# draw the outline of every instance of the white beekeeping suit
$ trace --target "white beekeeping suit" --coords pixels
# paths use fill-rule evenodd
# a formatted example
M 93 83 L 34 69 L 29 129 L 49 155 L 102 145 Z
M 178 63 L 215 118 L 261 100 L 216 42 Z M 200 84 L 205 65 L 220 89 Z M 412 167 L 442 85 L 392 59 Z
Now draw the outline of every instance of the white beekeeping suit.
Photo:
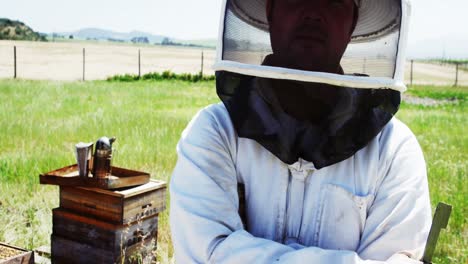
M 400 93 L 407 89 L 402 81 L 410 4 L 404 0 L 284 0 L 241 0 L 225 0 L 223 6 L 218 49 L 216 89 L 222 103 L 209 106 L 199 112 L 185 129 L 177 147 L 178 159 L 170 184 L 171 201 L 170 220 L 176 263 L 419 263 L 430 227 L 431 213 L 425 163 L 419 144 L 410 130 L 394 116 L 400 105 Z M 335 71 L 317 71 L 308 66 L 309 58 L 304 58 L 305 64 L 294 64 L 300 58 L 290 59 L 283 50 L 278 49 L 273 22 L 283 10 L 270 7 L 273 1 L 282 5 L 295 5 L 300 15 L 315 2 L 319 6 L 352 4 L 355 14 L 349 43 L 340 55 Z M 321 18 L 321 13 L 309 10 L 317 21 L 305 24 L 307 33 L 304 47 L 315 46 L 306 41 L 322 41 L 321 34 L 317 37 L 306 27 L 330 21 L 329 17 Z M 309 59 L 318 61 L 320 54 Z

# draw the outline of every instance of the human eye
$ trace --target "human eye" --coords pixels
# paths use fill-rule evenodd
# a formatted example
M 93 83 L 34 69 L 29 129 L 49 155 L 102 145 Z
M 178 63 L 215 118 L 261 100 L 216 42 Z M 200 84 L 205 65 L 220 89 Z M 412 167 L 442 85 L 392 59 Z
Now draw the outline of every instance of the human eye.
M 282 0 L 280 1 L 286 4 L 293 5 L 297 4 L 301 4 L 304 0 Z
M 329 3 L 333 5 L 342 5 L 346 4 L 347 1 L 345 0 L 329 0 Z

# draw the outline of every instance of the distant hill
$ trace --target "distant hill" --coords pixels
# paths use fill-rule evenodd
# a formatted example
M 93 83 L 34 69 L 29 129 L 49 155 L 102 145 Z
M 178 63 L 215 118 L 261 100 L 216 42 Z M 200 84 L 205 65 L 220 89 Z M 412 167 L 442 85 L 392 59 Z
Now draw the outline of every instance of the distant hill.
M 216 47 L 216 39 L 208 39 L 186 40 L 176 39 L 161 35 L 156 35 L 141 31 L 132 31 L 127 33 L 108 30 L 97 28 L 86 28 L 71 32 L 61 32 L 49 34 L 49 38 L 60 38 L 84 40 L 106 41 L 117 42 L 123 42 L 149 44 L 155 44 L 179 46 L 202 47 L 212 48 Z
M 0 18 L 0 40 L 18 40 L 41 41 L 47 41 L 45 36 L 33 31 L 33 30 L 22 22 L 18 21 L 11 20 L 6 18 Z
M 217 43 L 217 39 L 199 39 L 187 40 L 175 39 L 175 42 L 182 43 L 182 44 L 200 46 L 210 48 L 216 48 Z
M 85 28 L 77 31 L 70 32 L 66 32 L 54 33 L 55 36 L 60 36 L 68 38 L 73 35 L 73 39 L 90 40 L 110 41 L 121 42 L 131 42 L 136 39 L 142 39 L 146 38 L 149 43 L 153 44 L 157 43 L 157 44 L 161 43 L 165 36 L 158 35 L 154 35 L 149 33 L 138 31 L 134 31 L 126 33 L 112 31 L 103 29 L 95 28 Z

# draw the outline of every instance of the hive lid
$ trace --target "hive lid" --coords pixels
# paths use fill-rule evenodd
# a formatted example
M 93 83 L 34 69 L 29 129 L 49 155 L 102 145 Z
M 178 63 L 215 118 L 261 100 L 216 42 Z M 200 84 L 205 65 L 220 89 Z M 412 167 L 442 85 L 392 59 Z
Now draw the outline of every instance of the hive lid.
M 78 173 L 78 168 L 76 164 L 48 172 L 40 175 L 40 184 L 46 184 L 63 186 L 84 187 L 107 189 L 119 189 L 127 187 L 143 185 L 150 181 L 150 174 L 145 172 L 116 167 L 112 167 L 112 172 L 110 176 L 103 178 L 94 178 L 90 177 L 86 178 L 81 178 Z

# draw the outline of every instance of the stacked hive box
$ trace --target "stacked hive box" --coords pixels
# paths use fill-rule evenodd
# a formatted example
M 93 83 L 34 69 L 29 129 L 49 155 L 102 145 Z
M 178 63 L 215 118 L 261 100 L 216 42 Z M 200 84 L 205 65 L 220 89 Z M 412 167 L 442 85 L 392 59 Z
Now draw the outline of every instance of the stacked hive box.
M 113 191 L 94 188 L 68 187 L 60 186 L 60 207 L 53 210 L 52 259 L 52 263 L 151 263 L 154 259 L 157 236 L 158 214 L 165 209 L 166 183 L 152 180 L 148 183 L 140 186 L 117 191 Z

